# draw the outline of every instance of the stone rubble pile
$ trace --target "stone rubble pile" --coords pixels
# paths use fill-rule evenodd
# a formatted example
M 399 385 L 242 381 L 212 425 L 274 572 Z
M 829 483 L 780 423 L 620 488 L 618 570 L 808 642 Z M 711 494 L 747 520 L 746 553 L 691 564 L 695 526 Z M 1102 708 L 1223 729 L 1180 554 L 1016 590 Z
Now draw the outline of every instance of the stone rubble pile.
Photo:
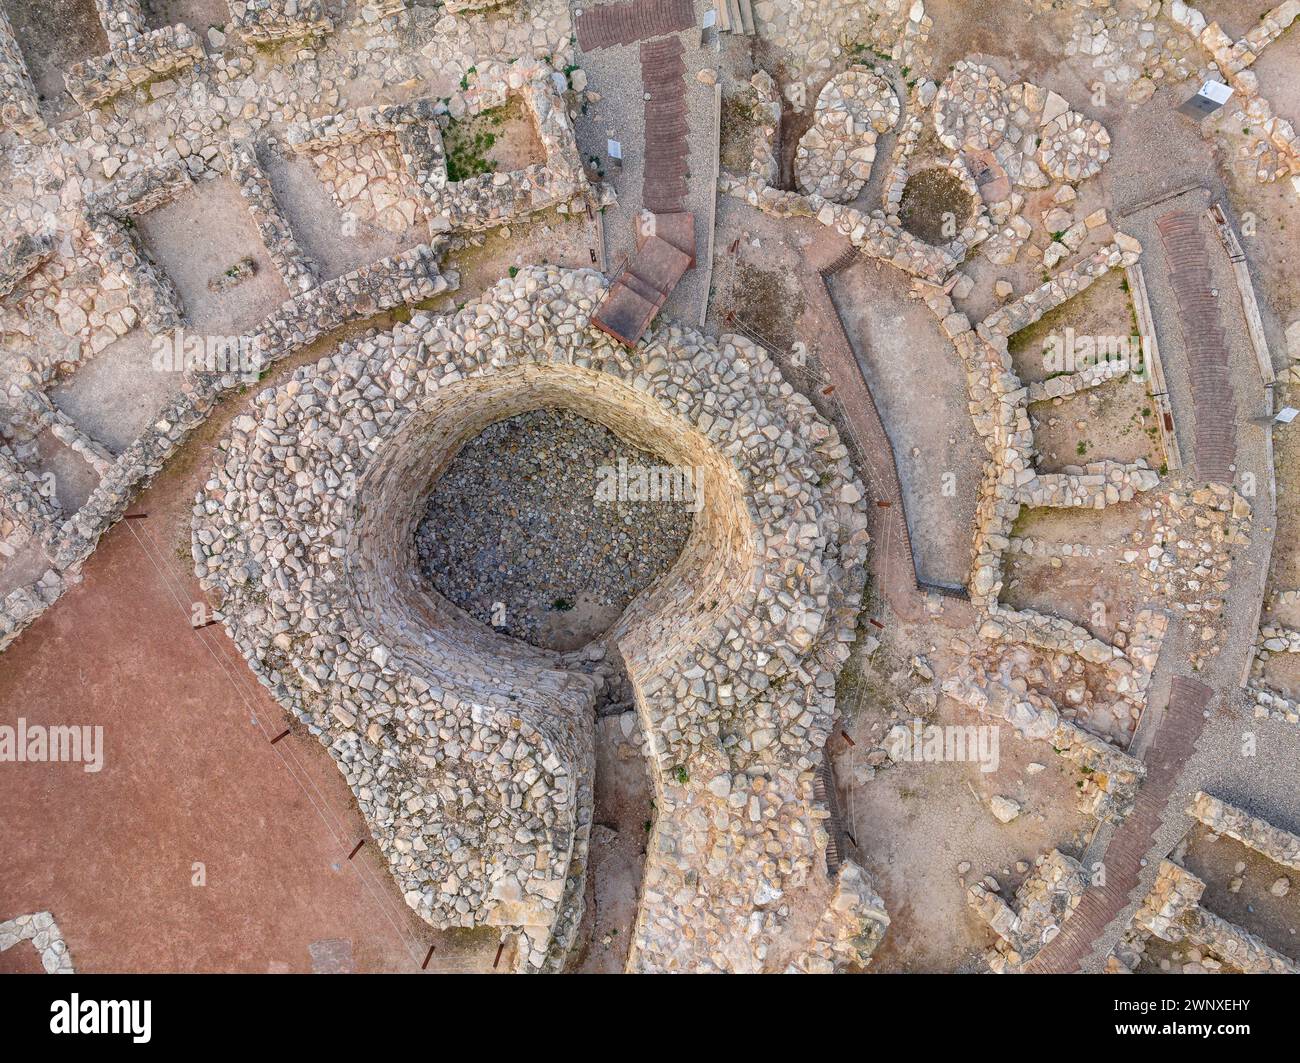
M 1035 859 L 1033 870 L 1017 888 L 1010 904 L 983 882 L 976 882 L 967 887 L 967 903 L 1000 939 L 985 954 L 986 963 L 993 973 L 1020 973 L 1045 945 L 1055 938 L 1080 903 L 1086 884 L 1083 870 L 1078 861 L 1054 849 Z
M 804 951 L 787 966 L 785 973 L 830 974 L 850 969 L 859 972 L 867 968 L 889 925 L 889 917 L 866 872 L 854 861 L 846 860 L 837 872 L 834 892 Z
M 1085 770 L 1078 796 L 1080 810 L 1103 821 L 1117 822 L 1131 811 L 1137 789 L 1146 773 L 1142 762 L 1064 718 L 1053 700 L 1030 688 L 1023 676 L 1017 675 L 1011 658 L 1004 657 L 994 663 L 994 671 L 974 657 L 956 666 L 942 682 L 942 692 L 993 720 L 1006 720 L 1022 738 L 1048 742 L 1054 752 Z

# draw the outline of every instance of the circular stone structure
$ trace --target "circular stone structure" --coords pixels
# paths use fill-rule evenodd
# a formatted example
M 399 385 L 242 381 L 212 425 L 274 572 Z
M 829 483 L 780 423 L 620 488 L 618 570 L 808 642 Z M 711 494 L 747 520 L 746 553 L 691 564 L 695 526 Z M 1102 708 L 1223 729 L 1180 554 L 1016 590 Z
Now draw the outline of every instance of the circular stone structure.
M 759 348 L 734 336 L 718 341 L 662 324 L 630 351 L 590 326 L 606 282 L 596 272 L 532 266 L 451 316 L 416 315 L 410 322 L 347 347 L 258 394 L 251 412 L 235 418 L 193 512 L 193 554 L 200 583 L 218 602 L 225 627 L 261 681 L 327 747 L 349 784 L 409 905 L 435 927 L 515 927 L 517 970 L 558 969 L 580 921 L 592 801 L 594 706 L 600 680 L 564 657 L 497 634 L 438 596 L 420 574 L 414 533 L 431 487 L 462 445 L 498 419 L 545 407 L 568 408 L 671 463 L 697 470 L 704 495 L 689 538 L 672 569 L 633 602 L 610 630 L 626 665 L 647 744 L 657 809 L 628 967 L 640 970 L 759 970 L 794 953 L 809 931 L 791 903 L 801 889 L 831 912 L 823 808 L 814 779 L 835 715 L 835 679 L 854 637 L 868 543 L 863 496 L 837 434 Z
M 1097 174 L 1110 156 L 1110 135 L 1099 122 L 1076 111 L 1066 111 L 1043 127 L 1038 150 L 1038 158 L 1045 172 L 1056 180 L 1076 182 Z
M 893 128 L 900 117 L 900 104 L 890 84 L 883 78 L 869 71 L 852 68 L 829 80 L 817 97 L 814 123 L 801 139 L 796 151 L 795 170 L 800 188 L 806 194 L 816 193 L 833 202 L 847 203 L 856 197 L 869 177 L 874 163 L 877 137 Z
M 945 147 L 955 152 L 968 148 L 994 150 L 1003 143 L 1012 124 L 1012 106 L 1006 85 L 992 67 L 960 59 L 935 94 L 933 109 L 936 134 Z

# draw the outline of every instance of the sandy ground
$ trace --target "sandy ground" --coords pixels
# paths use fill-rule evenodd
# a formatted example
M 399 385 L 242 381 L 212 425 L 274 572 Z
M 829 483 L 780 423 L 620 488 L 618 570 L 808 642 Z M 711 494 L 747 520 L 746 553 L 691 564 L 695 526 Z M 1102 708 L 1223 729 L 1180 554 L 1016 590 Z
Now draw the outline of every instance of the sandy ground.
M 1183 865 L 1207 883 L 1200 906 L 1257 935 L 1272 947 L 1294 959 L 1300 959 L 1300 890 L 1295 888 L 1299 876 L 1231 838 L 1213 834 L 1198 823 L 1187 836 Z M 1269 888 L 1282 877 L 1288 878 L 1293 887 L 1284 898 L 1273 896 Z M 1241 887 L 1235 894 L 1230 888 L 1233 879 L 1240 877 Z
M 145 0 L 144 6 L 150 27 L 175 25 L 181 23 L 202 35 L 210 26 L 225 27 L 231 23 L 229 7 L 225 0 Z
M 149 518 L 115 525 L 85 567 L 85 577 L 7 651 L 0 675 L 0 720 L 103 726 L 106 755 L 103 771 L 90 775 L 74 764 L 26 764 L 0 774 L 0 829 L 12 847 L 0 870 L 1 917 L 51 909 L 64 932 L 79 971 L 307 971 L 350 966 L 359 971 L 417 971 L 435 945 L 427 970 L 490 969 L 497 949 L 495 933 L 435 933 L 408 909 L 371 842 L 349 859 L 356 842 L 369 836 L 345 783 L 323 746 L 298 729 L 259 686 L 219 626 L 193 631 L 190 617 L 202 598 L 189 573 L 188 532 L 192 497 L 208 470 L 212 443 L 248 399 L 232 398 L 186 446 L 156 483 L 131 508 Z M 322 344 L 281 366 L 281 375 L 325 352 Z M 190 884 L 202 863 L 207 885 Z M 273 745 L 270 740 L 288 727 L 292 733 Z
M 1121 556 L 1126 549 L 1143 550 L 1151 543 L 1146 535 L 1133 540 L 1143 506 L 1121 505 L 1098 511 L 1037 509 L 1024 511 L 1014 530 L 1016 535 L 1048 543 L 1086 546 L 1095 556 L 1044 558 L 1017 553 L 1008 556 L 1007 572 L 1010 577 L 1002 601 L 1015 608 L 1033 608 L 1060 615 L 1086 627 L 1100 638 L 1112 637 L 1118 621 L 1130 619 L 1146 600 L 1133 566 L 1122 563 Z M 1097 602 L 1105 603 L 1103 611 L 1096 608 Z
M 40 461 L 38 466 L 42 474 L 53 474 L 56 497 L 65 514 L 76 513 L 99 481 L 98 475 L 84 459 L 62 443 L 47 429 L 37 437 L 37 448 Z
M 1040 471 L 1050 473 L 1089 462 L 1107 459 L 1123 462 L 1146 461 L 1151 468 L 1159 470 L 1166 462 L 1160 438 L 1156 410 L 1146 382 L 1127 375 L 1084 392 L 1030 406 Z
M 137 329 L 101 352 L 50 392 L 51 400 L 87 433 L 114 453 L 122 452 L 151 421 L 167 400 L 180 393 L 184 374 L 154 368 L 154 343 L 143 329 Z
M 922 301 L 910 299 L 903 277 L 895 271 L 862 262 L 838 275 L 831 289 L 893 447 L 920 579 L 934 583 L 963 587 L 969 570 L 969 537 L 979 485 L 987 455 L 970 422 L 964 375 L 951 343 L 943 336 L 936 318 Z
M 590 848 L 585 917 L 569 968 L 585 973 L 617 973 L 623 970 L 630 946 L 653 811 L 652 792 L 640 744 L 642 735 L 633 711 L 603 718 L 597 722 L 596 803 Z
M 281 279 L 261 241 L 260 234 L 236 185 L 226 177 L 199 183 L 175 201 L 138 219 L 140 239 L 179 292 L 189 330 L 195 333 L 238 336 L 254 328 L 292 295 Z M 215 292 L 208 286 L 245 259 L 253 260 L 254 275 L 223 291 Z
M 94 0 L 42 0 L 38 4 L 22 0 L 4 0 L 4 6 L 30 73 L 43 102 L 49 102 L 55 112 L 74 105 L 65 94 L 63 72 L 76 63 L 106 54 L 109 49 L 108 41 L 98 17 Z
M 1093 822 L 1075 809 L 1075 769 L 1053 754 L 1048 744 L 1020 741 L 1009 727 L 998 728 L 997 770 L 985 773 L 978 762 L 901 763 L 881 768 L 871 781 L 859 782 L 872 741 L 869 735 L 884 732 L 878 717 L 884 697 L 878 690 L 844 727 L 855 746 L 840 738 L 832 741 L 836 774 L 847 792 L 842 806 L 852 837 L 851 853 L 872 873 L 890 914 L 891 926 L 871 968 L 880 971 L 967 971 L 981 969 L 980 952 L 994 941 L 991 933 L 966 907 L 965 885 L 991 873 L 1008 893 L 1025 875 L 1014 866 L 1056 846 L 1076 857 Z M 984 723 L 977 714 L 942 697 L 936 711 L 924 719 L 927 724 L 972 726 Z M 998 794 L 1022 803 L 1024 813 L 1010 824 L 999 823 L 988 810 L 989 799 Z M 888 654 L 888 645 L 877 652 L 876 672 L 882 671 Z M 963 882 L 956 867 L 965 860 L 971 864 Z M 1045 768 L 1031 779 L 1027 767 L 1033 762 Z

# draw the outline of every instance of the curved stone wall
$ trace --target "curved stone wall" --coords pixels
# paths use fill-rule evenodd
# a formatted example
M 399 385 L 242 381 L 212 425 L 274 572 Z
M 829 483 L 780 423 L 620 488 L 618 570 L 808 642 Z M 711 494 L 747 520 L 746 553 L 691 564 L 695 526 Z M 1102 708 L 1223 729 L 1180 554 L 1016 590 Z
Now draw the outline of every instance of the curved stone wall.
M 657 812 L 631 965 L 648 969 L 758 969 L 793 949 L 788 890 L 800 886 L 829 892 L 823 856 L 826 839 L 811 782 L 835 714 L 834 681 L 853 636 L 867 546 L 863 505 L 839 438 L 757 347 L 730 337 L 721 343 L 663 325 L 630 352 L 588 326 L 605 284 L 594 271 L 524 270 L 453 316 L 415 319 L 305 368 L 259 395 L 252 415 L 239 417 L 195 509 L 194 548 L 198 576 L 220 601 L 224 623 L 263 683 L 327 745 L 345 775 L 410 905 L 433 925 L 520 927 L 519 968 L 540 969 L 560 964 L 578 923 L 590 820 L 594 707 L 599 679 L 576 668 L 575 661 L 495 634 L 439 596 L 419 575 L 413 533 L 432 483 L 463 444 L 495 420 L 543 406 L 566 406 L 673 464 L 703 469 L 704 505 L 676 565 L 630 606 L 611 633 L 624 657 L 651 750 Z

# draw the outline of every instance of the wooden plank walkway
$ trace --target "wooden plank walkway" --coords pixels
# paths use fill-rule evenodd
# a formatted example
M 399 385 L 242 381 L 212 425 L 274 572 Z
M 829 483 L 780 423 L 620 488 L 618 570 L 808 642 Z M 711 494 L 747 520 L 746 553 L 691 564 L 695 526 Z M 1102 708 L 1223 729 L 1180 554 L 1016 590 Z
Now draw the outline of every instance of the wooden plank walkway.
M 1198 214 L 1176 209 L 1159 217 L 1155 223 L 1162 239 L 1170 271 L 1170 280 L 1178 306 L 1194 409 L 1194 460 L 1201 479 L 1231 485 L 1236 457 L 1236 399 L 1229 376 L 1227 343 L 1213 287 L 1213 276 Z
M 672 37 L 640 45 L 640 57 L 643 88 L 648 97 L 644 102 L 645 134 L 643 189 L 643 207 L 656 214 L 680 213 L 684 210 L 687 191 L 689 132 L 687 115 L 684 46 L 679 38 Z
M 1210 686 L 1178 675 L 1172 681 L 1169 701 L 1145 761 L 1148 773 L 1139 790 L 1132 812 L 1121 822 L 1104 854 L 1105 883 L 1088 888 L 1074 913 L 1059 933 L 1026 967 L 1028 973 L 1073 973 L 1090 956 L 1106 929 L 1133 900 L 1132 894 L 1139 884 L 1143 859 L 1157 859 L 1165 854 L 1149 854 L 1151 844 L 1167 814 L 1174 787 L 1205 726 L 1205 712 L 1213 695 Z
M 694 0 L 624 0 L 624 2 L 597 5 L 586 9 L 576 20 L 576 26 L 579 48 L 584 51 L 619 45 L 626 45 L 652 38 L 682 31 L 695 25 Z

